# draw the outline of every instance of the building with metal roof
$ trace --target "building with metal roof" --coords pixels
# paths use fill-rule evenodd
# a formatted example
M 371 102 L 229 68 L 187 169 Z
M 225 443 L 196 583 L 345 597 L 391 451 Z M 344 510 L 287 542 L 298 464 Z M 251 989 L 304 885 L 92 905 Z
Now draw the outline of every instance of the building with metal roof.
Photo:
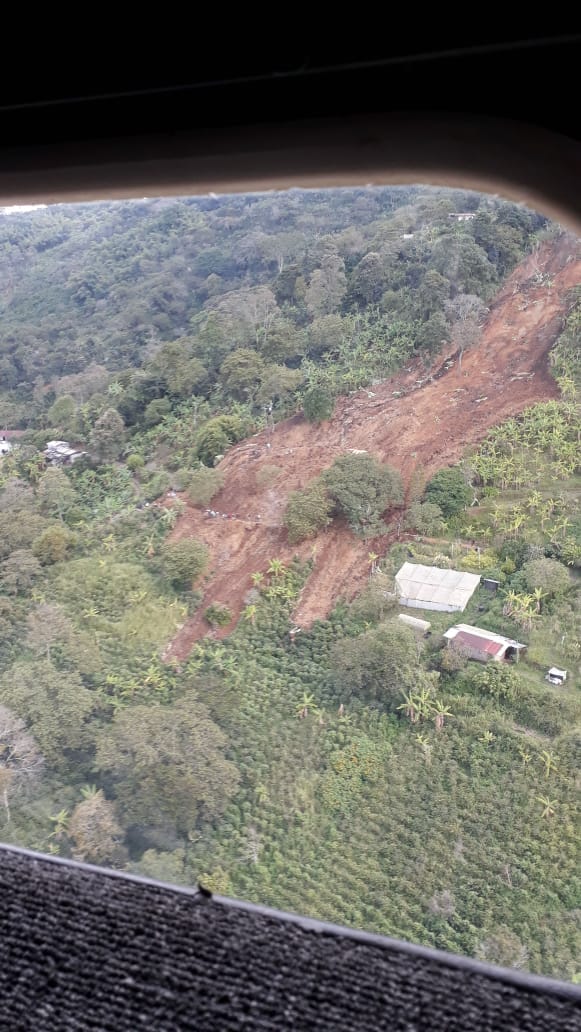
M 496 633 L 469 625 L 459 624 L 447 630 L 443 636 L 447 641 L 448 645 L 461 651 L 469 658 L 483 662 L 494 661 L 501 661 L 512 658 L 518 659 L 521 651 L 526 648 L 524 644 Z
M 415 631 L 423 635 L 427 634 L 431 626 L 430 622 L 405 614 L 401 613 L 398 617 L 400 621 L 410 627 Z
M 476 574 L 405 562 L 395 577 L 396 593 L 400 604 L 408 607 L 434 610 L 446 612 L 463 611 L 480 582 L 481 578 Z

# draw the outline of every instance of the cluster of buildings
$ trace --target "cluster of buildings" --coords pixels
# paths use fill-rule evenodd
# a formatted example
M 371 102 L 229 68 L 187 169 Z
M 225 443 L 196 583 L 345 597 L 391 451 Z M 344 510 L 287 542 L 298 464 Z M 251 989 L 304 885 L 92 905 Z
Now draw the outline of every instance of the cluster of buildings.
M 480 575 L 454 570 L 405 562 L 395 576 L 396 597 L 402 607 L 429 610 L 448 613 L 463 612 L 482 580 Z M 443 636 L 448 648 L 459 650 L 468 658 L 482 662 L 517 662 L 526 645 L 503 635 L 472 625 L 458 623 L 446 631 Z M 425 636 L 430 633 L 431 623 L 425 620 L 403 613 L 398 618 L 420 635 Z M 556 686 L 564 684 L 568 672 L 553 666 L 548 672 L 545 679 Z M 498 582 L 485 579 L 484 586 L 489 590 L 497 590 Z
M 88 454 L 77 447 L 72 446 L 66 441 L 55 440 L 47 443 L 43 453 L 48 463 L 56 465 L 70 465 Z M 26 432 L 25 430 L 11 430 L 5 429 L 0 432 L 0 458 L 11 453 L 18 441 Z
M 67 441 L 50 441 L 47 444 L 43 454 L 49 463 L 59 465 L 70 465 L 79 459 L 87 455 L 85 451 L 72 447 Z

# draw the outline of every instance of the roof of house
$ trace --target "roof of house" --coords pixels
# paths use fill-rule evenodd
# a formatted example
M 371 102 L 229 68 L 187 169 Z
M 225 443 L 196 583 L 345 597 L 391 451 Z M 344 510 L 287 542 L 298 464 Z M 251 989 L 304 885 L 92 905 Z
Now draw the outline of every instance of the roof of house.
M 551 667 L 548 672 L 549 675 L 555 677 L 565 679 L 567 675 L 567 671 L 555 667 Z
M 506 646 L 502 644 L 474 634 L 464 631 L 460 631 L 452 640 L 457 643 L 459 642 L 470 647 L 478 649 L 481 652 L 491 655 L 496 655 L 502 651 Z
M 452 605 L 464 609 L 479 583 L 481 578 L 476 574 L 405 562 L 394 579 L 400 596 L 420 602 L 422 601 L 445 605 Z
M 456 624 L 445 632 L 443 636 L 450 641 L 458 638 L 466 643 L 492 655 L 497 654 L 504 646 L 519 649 L 527 648 L 524 644 L 497 633 L 470 625 Z M 487 645 L 499 647 L 493 649 L 486 646 Z
M 581 987 L 498 968 L 466 958 L 210 895 L 9 847 L 0 847 L 0 995 L 5 1028 L 52 1032 L 56 1029 L 113 1029 L 117 1032 L 191 1030 L 264 1032 L 309 1029 L 387 1032 L 411 1028 L 424 1031 L 452 1028 L 458 1032 L 500 1028 L 505 1032 L 569 1032 L 580 1027 Z

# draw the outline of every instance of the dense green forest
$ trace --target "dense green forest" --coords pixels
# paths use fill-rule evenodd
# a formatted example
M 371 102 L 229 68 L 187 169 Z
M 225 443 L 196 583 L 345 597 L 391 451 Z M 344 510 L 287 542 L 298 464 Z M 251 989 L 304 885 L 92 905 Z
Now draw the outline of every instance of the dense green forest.
M 218 461 L 232 445 L 273 422 L 301 411 L 320 434 L 340 395 L 388 377 L 414 360 L 429 364 L 446 343 L 462 351 L 475 346 L 487 307 L 518 261 L 561 230 L 525 208 L 465 191 L 404 187 L 60 206 L 0 216 L 0 428 L 21 432 L 0 462 L 0 840 L 227 894 L 565 979 L 578 978 L 581 906 L 578 864 L 578 691 L 581 673 L 580 293 L 575 289 L 549 359 L 562 394 L 493 429 L 479 447 L 411 492 L 404 521 L 414 537 L 370 558 L 369 586 L 352 603 L 338 598 L 331 615 L 291 640 L 291 614 L 311 564 L 273 558 L 248 583 L 248 604 L 236 629 L 226 639 L 203 638 L 185 663 L 164 662 L 164 650 L 179 626 L 200 606 L 210 558 L 201 541 L 169 539 L 185 503 L 153 504 L 172 490 L 205 507 L 224 483 Z M 398 621 L 392 579 L 405 560 L 476 572 L 501 583 L 497 594 L 478 589 L 461 620 L 515 638 L 529 646 L 521 663 L 481 665 L 441 645 L 458 614 L 429 613 L 433 634 L 424 640 Z M 345 454 L 289 502 L 284 521 L 292 544 L 315 534 L 333 520 L 345 520 L 346 533 L 377 539 L 386 507 L 403 504 L 402 480 L 384 459 Z M 67 468 L 47 463 L 43 449 L 58 438 L 86 454 Z M 542 677 L 553 663 L 569 671 L 565 688 L 549 685 Z M 230 614 L 215 606 L 205 613 L 209 629 L 229 622 Z

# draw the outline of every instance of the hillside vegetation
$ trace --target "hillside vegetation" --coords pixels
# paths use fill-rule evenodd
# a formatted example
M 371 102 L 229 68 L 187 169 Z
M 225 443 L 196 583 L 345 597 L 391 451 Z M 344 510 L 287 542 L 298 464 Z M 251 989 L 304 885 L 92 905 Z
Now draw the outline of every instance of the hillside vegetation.
M 215 891 L 565 979 L 579 978 L 578 693 L 581 675 L 580 368 L 581 257 L 578 242 L 534 213 L 478 194 L 409 187 L 70 206 L 0 217 L 0 421 L 15 447 L 0 460 L 0 839 Z M 393 577 L 405 561 L 475 572 L 500 583 L 496 594 L 479 587 L 462 615 L 415 611 L 432 624 L 426 639 L 398 620 Z M 512 637 L 527 646 L 519 663 L 481 664 L 443 646 L 442 634 L 459 620 Z M 87 453 L 71 467 L 50 465 L 43 450 L 55 438 Z M 553 664 L 569 671 L 562 688 L 543 679 Z

